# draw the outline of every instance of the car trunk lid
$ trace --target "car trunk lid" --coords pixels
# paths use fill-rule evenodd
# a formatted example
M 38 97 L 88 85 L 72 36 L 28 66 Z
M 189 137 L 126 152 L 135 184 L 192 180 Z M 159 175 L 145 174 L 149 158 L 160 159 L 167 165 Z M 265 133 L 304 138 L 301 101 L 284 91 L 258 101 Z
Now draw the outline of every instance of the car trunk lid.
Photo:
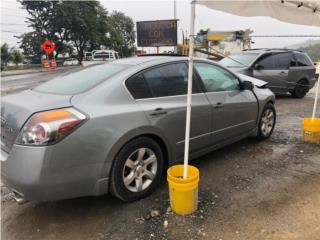
M 60 108 L 67 107 L 71 106 L 70 100 L 72 96 L 68 95 L 55 95 L 28 90 L 17 94 L 8 95 L 2 98 L 1 109 L 1 149 L 8 153 L 10 152 L 13 145 L 20 131 L 24 124 L 27 120 L 33 113 L 47 110 Z

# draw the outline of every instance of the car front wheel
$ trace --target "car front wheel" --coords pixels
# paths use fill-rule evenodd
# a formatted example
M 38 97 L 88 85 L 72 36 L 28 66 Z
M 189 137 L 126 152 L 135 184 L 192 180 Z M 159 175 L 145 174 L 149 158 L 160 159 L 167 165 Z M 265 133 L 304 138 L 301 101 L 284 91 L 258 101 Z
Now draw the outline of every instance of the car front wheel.
M 120 151 L 115 159 L 111 174 L 111 191 L 113 195 L 124 201 L 134 201 L 144 197 L 152 193 L 160 182 L 163 169 L 163 153 L 158 143 L 152 139 L 147 137 L 139 137 L 126 144 Z
M 264 108 L 260 119 L 258 129 L 258 133 L 257 138 L 260 139 L 266 139 L 270 137 L 272 133 L 275 126 L 276 120 L 276 112 L 273 104 L 272 103 L 268 103 Z

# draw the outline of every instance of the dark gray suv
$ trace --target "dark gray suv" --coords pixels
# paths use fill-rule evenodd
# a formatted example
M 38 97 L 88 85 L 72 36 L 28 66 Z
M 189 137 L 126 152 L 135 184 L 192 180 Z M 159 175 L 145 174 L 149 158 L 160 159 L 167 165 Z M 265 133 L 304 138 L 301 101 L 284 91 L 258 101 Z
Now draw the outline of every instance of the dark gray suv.
M 268 82 L 268 86 L 274 93 L 279 94 L 290 92 L 293 97 L 299 98 L 303 98 L 314 85 L 316 81 L 315 73 L 316 69 L 311 60 L 306 53 L 297 50 L 279 49 L 250 49 L 237 53 L 233 54 L 221 60 L 220 63 L 231 70 L 240 73 L 260 79 Z

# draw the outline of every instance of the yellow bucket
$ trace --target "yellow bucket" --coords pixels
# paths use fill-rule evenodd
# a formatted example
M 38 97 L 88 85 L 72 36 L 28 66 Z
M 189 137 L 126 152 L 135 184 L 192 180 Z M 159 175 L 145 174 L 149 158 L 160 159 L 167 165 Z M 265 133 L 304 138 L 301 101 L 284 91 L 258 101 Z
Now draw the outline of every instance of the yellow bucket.
M 312 118 L 304 118 L 303 121 L 303 141 L 307 142 L 320 143 L 320 118 L 314 118 L 312 121 Z
M 171 208 L 175 213 L 183 215 L 191 214 L 197 210 L 198 206 L 198 192 L 199 174 L 199 170 L 192 166 L 188 165 L 188 172 L 186 180 L 183 177 L 183 165 L 176 165 L 171 167 L 167 171 L 167 179 L 169 186 L 169 190 L 170 202 Z

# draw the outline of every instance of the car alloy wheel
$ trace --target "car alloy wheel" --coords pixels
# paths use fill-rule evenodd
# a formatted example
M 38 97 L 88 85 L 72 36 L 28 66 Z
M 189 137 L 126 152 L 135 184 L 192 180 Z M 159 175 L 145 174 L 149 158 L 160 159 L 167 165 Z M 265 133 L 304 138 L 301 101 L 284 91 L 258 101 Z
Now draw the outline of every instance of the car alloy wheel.
M 155 140 L 151 138 L 142 136 L 134 139 L 124 145 L 115 158 L 110 177 L 110 190 L 113 195 L 124 201 L 128 202 L 137 200 L 147 196 L 153 192 L 159 184 L 162 176 L 164 164 L 164 159 L 163 150 Z
M 132 153 L 127 159 L 124 166 L 123 171 L 123 180 L 125 187 L 129 190 L 133 192 L 140 192 L 146 189 L 150 186 L 154 179 L 157 172 L 158 163 L 157 158 L 155 154 L 151 149 L 147 148 L 139 148 Z
M 270 109 L 268 107 L 263 113 L 261 120 L 261 131 L 264 136 L 268 136 L 270 135 L 272 131 L 274 126 L 275 120 L 274 112 Z

